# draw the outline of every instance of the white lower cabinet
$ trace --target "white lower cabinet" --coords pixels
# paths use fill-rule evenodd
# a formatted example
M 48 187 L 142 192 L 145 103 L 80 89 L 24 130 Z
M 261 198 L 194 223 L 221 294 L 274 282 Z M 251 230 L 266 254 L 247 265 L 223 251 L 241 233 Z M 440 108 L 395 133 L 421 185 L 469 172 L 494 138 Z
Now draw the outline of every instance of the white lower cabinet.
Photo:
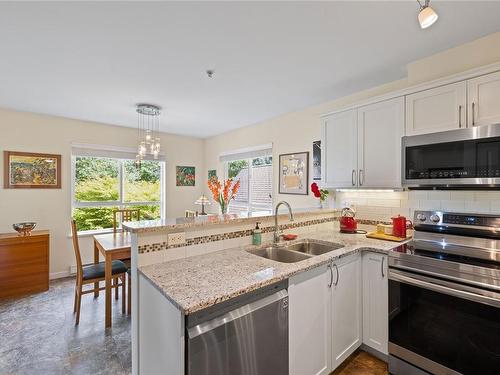
M 387 255 L 377 253 L 365 252 L 362 257 L 363 293 L 363 343 L 368 346 L 384 354 L 388 354 L 388 298 Z
M 332 268 L 333 274 L 332 297 L 332 361 L 332 370 L 337 367 L 362 344 L 362 310 L 361 269 L 361 258 L 359 254 L 355 254 L 338 260 L 334 262 Z
M 329 374 L 331 366 L 330 361 L 331 333 L 331 307 L 330 272 L 326 265 L 290 278 L 288 291 L 289 297 L 289 375 L 309 375 Z
M 358 253 L 336 260 L 330 264 L 297 275 L 289 279 L 289 375 L 311 375 L 328 374 L 336 368 L 363 343 L 383 354 L 388 354 L 388 298 L 387 255 L 377 253 L 367 252 L 362 255 Z

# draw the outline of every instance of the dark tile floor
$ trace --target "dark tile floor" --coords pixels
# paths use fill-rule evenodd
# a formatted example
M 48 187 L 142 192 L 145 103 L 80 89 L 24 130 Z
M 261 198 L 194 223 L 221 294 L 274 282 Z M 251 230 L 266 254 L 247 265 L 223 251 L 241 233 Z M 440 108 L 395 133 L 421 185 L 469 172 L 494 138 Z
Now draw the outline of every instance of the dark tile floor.
M 366 352 L 362 351 L 358 351 L 354 353 L 339 366 L 331 375 L 388 375 L 388 371 L 387 364 L 384 362 Z
M 121 314 L 121 295 L 118 301 L 113 298 L 113 328 L 104 330 L 104 295 L 102 291 L 99 298 L 94 299 L 92 294 L 83 295 L 82 300 L 80 325 L 76 326 L 73 312 L 74 278 L 51 282 L 49 291 L 25 297 L 0 300 L 0 374 L 35 374 L 39 375 L 76 374 L 130 374 L 131 368 L 130 316 Z

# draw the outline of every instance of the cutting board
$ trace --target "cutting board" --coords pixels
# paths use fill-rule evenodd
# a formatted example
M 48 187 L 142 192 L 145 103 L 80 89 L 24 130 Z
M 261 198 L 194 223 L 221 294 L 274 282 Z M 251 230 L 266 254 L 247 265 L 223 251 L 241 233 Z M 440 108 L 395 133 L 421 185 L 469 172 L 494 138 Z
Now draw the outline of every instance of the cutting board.
M 371 238 L 385 240 L 397 242 L 401 242 L 406 240 L 410 238 L 410 237 L 405 238 L 395 237 L 397 236 L 388 235 L 376 232 L 369 232 L 371 233 L 367 233 L 366 236 L 367 238 Z

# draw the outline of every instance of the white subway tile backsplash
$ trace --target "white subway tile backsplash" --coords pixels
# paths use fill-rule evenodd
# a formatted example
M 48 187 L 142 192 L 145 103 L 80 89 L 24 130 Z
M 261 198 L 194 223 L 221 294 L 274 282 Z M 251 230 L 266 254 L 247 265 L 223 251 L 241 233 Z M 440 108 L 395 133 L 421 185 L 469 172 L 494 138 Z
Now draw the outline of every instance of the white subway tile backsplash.
M 463 212 L 465 209 L 465 203 L 464 201 L 452 200 L 443 200 L 441 206 L 442 210 L 446 211 L 455 212 Z
M 464 212 L 485 213 L 489 213 L 490 211 L 490 202 L 488 201 L 466 201 L 465 204 L 465 208 Z
M 451 197 L 450 191 L 429 191 L 428 194 L 428 199 L 433 200 L 450 200 L 450 195 Z
M 410 200 L 424 200 L 428 199 L 428 192 L 426 191 L 419 190 L 415 190 L 413 191 L 409 191 L 408 198 Z
M 500 200 L 494 200 L 490 202 L 490 212 L 493 214 L 500 214 Z
M 419 203 L 419 209 L 424 210 L 440 210 L 441 208 L 441 201 L 439 200 L 420 200 Z
M 474 192 L 468 191 L 451 191 L 450 194 L 450 199 L 453 200 L 472 201 L 474 200 Z

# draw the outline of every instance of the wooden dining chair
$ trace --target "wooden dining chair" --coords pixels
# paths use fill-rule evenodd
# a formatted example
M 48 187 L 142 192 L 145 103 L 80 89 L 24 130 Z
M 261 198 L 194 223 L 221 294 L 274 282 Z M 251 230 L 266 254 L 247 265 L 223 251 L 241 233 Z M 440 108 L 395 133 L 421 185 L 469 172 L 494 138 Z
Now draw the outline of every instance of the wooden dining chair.
M 116 233 L 120 230 L 120 226 L 122 231 L 126 230 L 123 228 L 121 224 L 126 221 L 132 221 L 136 220 L 139 221 L 140 219 L 140 209 L 115 209 L 113 212 L 113 232 Z
M 75 254 L 77 266 L 77 270 L 75 290 L 74 309 L 74 313 L 76 313 L 76 325 L 79 325 L 80 316 L 81 298 L 83 294 L 93 293 L 101 290 L 105 290 L 105 287 L 99 287 L 99 282 L 105 280 L 105 262 L 88 264 L 84 265 L 82 263 L 77 232 L 76 222 L 73 218 L 71 222 L 73 247 Z M 113 260 L 112 263 L 113 287 L 115 288 L 115 296 L 118 296 L 118 287 L 121 286 L 122 292 L 122 313 L 125 313 L 125 291 L 127 267 L 124 262 L 117 260 Z M 84 290 L 83 286 L 87 284 L 93 284 L 97 283 L 98 287 Z

